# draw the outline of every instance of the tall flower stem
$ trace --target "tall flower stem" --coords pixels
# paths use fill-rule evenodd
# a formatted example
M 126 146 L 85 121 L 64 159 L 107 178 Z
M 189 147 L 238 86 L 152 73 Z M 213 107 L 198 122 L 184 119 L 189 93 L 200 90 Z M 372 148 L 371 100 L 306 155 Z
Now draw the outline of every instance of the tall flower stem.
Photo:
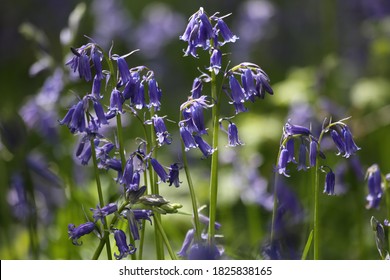
M 184 168 L 186 175 L 188 186 L 189 188 L 192 205 L 193 211 L 193 215 L 195 230 L 195 236 L 196 240 L 201 240 L 200 223 L 198 212 L 198 206 L 194 188 L 189 168 L 188 163 L 187 157 L 183 141 L 182 142 L 182 155 Z
M 313 215 L 313 241 L 314 257 L 313 255 L 314 260 L 318 260 L 319 258 L 319 173 L 318 158 L 317 156 L 316 161 L 314 173 L 314 194 Z
M 92 153 L 92 157 L 94 169 L 96 185 L 98 194 L 99 202 L 101 207 L 105 205 L 103 195 L 99 173 L 99 170 L 97 164 L 97 160 L 95 146 L 94 140 L 92 137 L 90 140 L 91 149 Z M 106 243 L 105 241 L 106 246 L 107 254 L 108 259 L 111 260 L 112 258 L 111 248 L 109 238 L 106 238 Z M 104 217 L 104 221 L 103 225 L 104 231 L 104 237 L 109 234 L 109 230 L 108 230 L 106 217 Z
M 210 188 L 210 194 L 209 192 L 210 202 L 210 207 L 209 218 L 210 218 L 208 230 L 208 241 L 210 245 L 214 242 L 215 229 L 214 225 L 216 220 L 217 199 L 218 189 L 218 174 L 219 160 L 218 153 L 219 120 L 220 102 L 219 97 L 217 93 L 216 76 L 214 72 L 215 71 L 211 71 L 211 95 L 216 104 L 212 108 L 213 134 L 212 145 L 213 149 L 215 149 L 212 155 L 211 162 Z
M 390 187 L 388 182 L 386 178 L 385 177 L 384 183 L 385 181 L 385 189 L 384 187 L 385 194 L 387 214 L 387 219 L 390 220 Z M 390 254 L 390 231 L 388 231 L 388 248 Z
M 154 221 L 155 219 L 154 226 L 155 241 L 156 249 L 156 256 L 158 260 L 164 260 L 164 250 L 162 236 L 160 233 L 164 230 L 161 224 L 161 217 L 160 213 L 154 212 Z M 157 175 L 152 169 L 150 163 L 149 165 L 150 179 L 151 193 L 157 195 L 159 194 L 158 183 L 157 185 L 158 180 Z M 155 133 L 153 125 L 150 125 L 150 138 L 148 142 L 150 144 L 148 153 L 152 153 L 152 157 L 155 158 L 157 157 L 157 149 L 153 148 L 157 146 L 156 142 L 156 138 L 154 137 Z M 154 114 L 154 109 L 150 107 L 150 118 L 151 120 Z M 161 227 L 159 230 L 156 220 L 158 220 L 159 224 Z

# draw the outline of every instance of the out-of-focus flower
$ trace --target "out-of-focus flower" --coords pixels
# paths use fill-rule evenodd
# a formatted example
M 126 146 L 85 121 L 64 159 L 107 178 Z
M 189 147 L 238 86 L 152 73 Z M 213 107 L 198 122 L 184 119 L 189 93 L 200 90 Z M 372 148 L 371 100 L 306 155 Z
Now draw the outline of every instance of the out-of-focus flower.
M 383 194 L 382 185 L 382 177 L 380 169 L 378 165 L 374 164 L 368 168 L 367 171 L 366 175 L 368 183 L 368 194 L 366 198 L 367 202 L 367 203 L 366 207 L 369 209 L 374 208 L 378 208 Z

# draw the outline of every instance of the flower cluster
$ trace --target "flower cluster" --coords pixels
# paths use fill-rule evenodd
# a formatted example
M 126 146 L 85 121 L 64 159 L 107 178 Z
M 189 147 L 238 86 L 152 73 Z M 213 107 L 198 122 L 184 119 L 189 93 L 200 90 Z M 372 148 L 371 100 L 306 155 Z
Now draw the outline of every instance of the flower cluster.
M 337 155 L 341 155 L 347 158 L 354 154 L 360 149 L 354 142 L 350 129 L 344 122 L 347 119 L 344 119 L 333 123 L 325 121 L 319 137 L 314 136 L 312 132 L 309 128 L 302 126 L 293 124 L 289 121 L 283 126 L 283 132 L 276 170 L 279 174 L 289 177 L 287 167 L 290 162 L 297 165 L 297 170 L 302 170 L 306 171 L 309 167 L 316 167 L 318 158 L 325 159 L 325 155 L 321 150 L 321 140 L 326 133 L 329 133 L 338 151 Z M 335 174 L 329 166 L 322 166 L 320 169 L 326 173 L 324 192 L 329 195 L 335 194 L 334 188 L 335 186 Z M 298 151 L 296 154 L 295 149 L 299 145 Z
M 80 135 L 80 141 L 75 153 L 82 165 L 88 165 L 93 158 L 93 164 L 99 169 L 116 171 L 116 183 L 123 187 L 118 189 L 122 194 L 123 201 L 111 202 L 103 206 L 101 200 L 95 209 L 91 208 L 93 221 L 89 221 L 77 227 L 69 223 L 68 230 L 69 237 L 74 245 L 80 245 L 79 238 L 94 231 L 101 237 L 107 234 L 113 233 L 120 255 L 114 254 L 115 258 L 120 259 L 132 254 L 136 251 L 135 245 L 126 243 L 126 235 L 123 230 L 114 227 L 118 217 L 125 217 L 129 226 L 129 233 L 134 241 L 139 240 L 140 236 L 139 230 L 142 225 L 141 220 L 149 220 L 156 210 L 159 213 L 176 213 L 181 204 L 172 204 L 160 197 L 160 201 L 151 201 L 151 195 L 160 196 L 156 194 L 146 194 L 146 181 L 141 180 L 147 172 L 155 172 L 160 181 L 154 183 L 165 182 L 176 187 L 180 186 L 179 172 L 182 164 L 174 163 L 168 168 L 160 164 L 155 157 L 153 151 L 163 145 L 170 145 L 172 141 L 163 118 L 154 113 L 160 110 L 161 104 L 162 92 L 157 82 L 153 71 L 144 66 L 129 68 L 125 58 L 130 54 L 122 56 L 110 52 L 107 56 L 94 41 L 79 48 L 71 48 L 73 56 L 66 64 L 84 80 L 92 83 L 90 92 L 78 100 L 76 104 L 72 105 L 64 117 L 59 123 L 67 126 L 72 134 Z M 153 124 L 155 139 L 142 140 L 137 149 L 127 156 L 121 143 L 121 139 L 112 141 L 104 135 L 108 130 L 104 129 L 115 117 L 118 133 L 118 137 L 121 132 L 121 115 L 129 112 L 141 120 L 137 113 L 141 110 L 148 110 L 150 114 L 150 119 L 142 121 L 142 125 Z M 103 105 L 104 94 L 111 84 L 109 104 Z M 114 215 L 109 224 L 106 219 L 109 215 Z M 104 70 L 104 58 L 109 70 Z M 115 63 L 117 67 L 116 73 L 114 69 Z

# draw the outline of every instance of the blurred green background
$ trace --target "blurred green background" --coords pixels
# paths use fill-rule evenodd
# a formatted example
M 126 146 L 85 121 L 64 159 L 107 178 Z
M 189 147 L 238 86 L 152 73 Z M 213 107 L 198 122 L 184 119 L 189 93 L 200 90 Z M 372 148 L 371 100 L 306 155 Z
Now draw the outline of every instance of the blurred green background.
M 170 120 L 178 121 L 180 104 L 187 100 L 194 77 L 208 65 L 207 53 L 203 53 L 198 60 L 182 56 L 186 45 L 177 38 L 184 32 L 188 17 L 203 6 L 207 13 L 233 14 L 225 20 L 240 40 L 225 47 L 224 61 L 232 66 L 244 61 L 256 63 L 269 75 L 275 94 L 248 106 L 249 111 L 236 117 L 241 139 L 246 145 L 237 149 L 225 148 L 225 136 L 221 137 L 221 174 L 218 205 L 218 220 L 221 224 L 222 243 L 228 258 L 246 259 L 263 258 L 263 249 L 269 236 L 272 201 L 273 168 L 276 161 L 283 124 L 290 118 L 293 123 L 318 128 L 326 116 L 335 120 L 353 116 L 347 121 L 361 150 L 351 161 L 335 156 L 335 149 L 325 141 L 323 148 L 328 155 L 327 164 L 344 175 L 336 178 L 336 197 L 321 196 L 321 258 L 326 259 L 379 259 L 370 222 L 371 215 L 382 221 L 386 218 L 385 200 L 379 209 L 365 209 L 367 190 L 364 173 L 371 164 L 378 163 L 384 175 L 390 171 L 390 105 L 390 2 L 383 0 L 317 0 L 272 1 L 268 0 L 228 1 L 132 1 L 106 0 L 84 1 L 16 1 L 4 0 L 0 14 L 0 126 L 1 130 L 0 157 L 0 259 L 71 259 L 90 258 L 97 244 L 96 236 L 85 236 L 81 247 L 73 246 L 67 235 L 67 223 L 85 223 L 85 213 L 98 202 L 91 170 L 74 163 L 74 151 L 78 140 L 64 127 L 58 126 L 57 120 L 63 117 L 77 93 L 81 95 L 88 90 L 84 83 L 73 80 L 63 86 L 55 82 L 55 75 L 68 75 L 64 62 L 70 46 L 78 47 L 88 42 L 84 35 L 92 38 L 107 51 L 114 41 L 113 53 L 124 54 L 135 49 L 141 50 L 128 59 L 129 66 L 146 65 L 153 69 L 163 93 L 163 105 L 160 115 L 167 115 Z M 297 172 L 291 166 L 291 177 L 283 180 L 286 190 L 296 195 L 297 203 L 295 210 L 289 210 L 285 217 L 287 238 L 293 252 L 286 253 L 285 258 L 299 258 L 310 230 L 311 172 Z M 195 151 L 190 154 L 190 162 L 200 204 L 207 204 L 209 160 L 200 160 L 200 154 Z M 174 249 L 179 251 L 186 232 L 191 226 L 190 217 L 183 215 L 163 216 L 163 222 Z M 182 203 L 184 212 L 192 213 L 186 183 L 178 189 L 162 184 L 159 191 L 171 201 Z M 180 158 L 176 125 L 168 122 L 168 128 L 173 134 L 174 143 L 161 151 L 161 159 L 166 165 Z M 140 128 L 129 119 L 125 133 L 128 146 L 135 145 L 134 138 L 140 134 Z M 116 195 L 110 173 L 102 176 L 107 197 Z M 85 10 L 77 25 L 77 14 L 68 17 L 79 3 L 85 3 Z M 153 241 L 146 244 L 145 258 L 153 258 Z M 231 116 L 234 111 L 227 103 L 221 112 Z M 24 185 L 24 192 L 18 192 L 17 185 Z M 23 197 L 31 206 L 22 206 Z M 46 83 L 49 76 L 54 82 Z M 42 94 L 51 90 L 53 95 Z M 185 182 L 183 171 L 180 179 Z

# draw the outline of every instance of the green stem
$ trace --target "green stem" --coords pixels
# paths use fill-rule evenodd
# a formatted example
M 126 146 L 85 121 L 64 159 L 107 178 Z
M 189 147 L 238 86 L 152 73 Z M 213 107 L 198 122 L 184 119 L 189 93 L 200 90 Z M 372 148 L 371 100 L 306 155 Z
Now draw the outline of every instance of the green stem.
M 184 168 L 186 175 L 188 186 L 189 188 L 192 205 L 193 211 L 193 215 L 195 231 L 195 238 L 198 242 L 201 238 L 200 225 L 200 222 L 198 212 L 198 206 L 195 191 L 190 172 L 187 157 L 187 152 L 186 154 L 184 143 L 182 139 L 181 141 L 181 145 L 183 162 Z M 181 115 L 180 118 L 178 119 L 181 119 Z
M 170 245 L 168 237 L 166 235 L 161 223 L 161 217 L 158 217 L 154 216 L 154 223 L 155 223 L 160 234 L 164 242 L 172 260 L 177 260 L 176 254 L 173 251 L 171 246 Z
M 94 169 L 96 184 L 99 199 L 99 203 L 102 208 L 105 204 L 104 203 L 103 195 L 99 173 L 99 170 L 97 164 L 97 160 L 95 147 L 94 140 L 92 137 L 90 140 L 91 149 L 92 153 L 92 157 Z M 106 238 L 106 243 L 105 241 L 106 246 L 107 254 L 108 259 L 111 260 L 112 258 L 111 248 L 109 238 Z M 104 237 L 108 236 L 109 234 L 106 217 L 104 217 L 104 222 L 103 226 L 104 230 Z M 99 257 L 98 255 L 97 258 Z
M 390 220 L 390 187 L 388 182 L 385 178 L 385 191 L 386 203 L 387 215 L 387 219 Z M 388 251 L 390 255 L 390 229 L 388 232 L 387 238 L 388 236 Z
M 219 163 L 218 150 L 219 122 L 220 100 L 218 100 L 217 92 L 216 79 L 215 71 L 211 71 L 211 95 L 213 99 L 216 103 L 212 108 L 213 132 L 212 137 L 213 137 L 212 144 L 212 148 L 215 149 L 212 155 L 211 164 L 210 187 L 210 194 L 209 192 L 210 200 L 209 222 L 208 233 L 208 241 L 210 245 L 214 242 L 215 229 L 214 225 L 216 220 L 217 198 L 218 190 L 218 169 Z
M 314 172 L 315 172 L 314 177 L 314 198 L 313 215 L 314 213 L 313 220 L 313 240 L 314 256 L 314 260 L 318 260 L 319 258 L 319 175 L 318 156 L 316 159 L 315 169 Z

